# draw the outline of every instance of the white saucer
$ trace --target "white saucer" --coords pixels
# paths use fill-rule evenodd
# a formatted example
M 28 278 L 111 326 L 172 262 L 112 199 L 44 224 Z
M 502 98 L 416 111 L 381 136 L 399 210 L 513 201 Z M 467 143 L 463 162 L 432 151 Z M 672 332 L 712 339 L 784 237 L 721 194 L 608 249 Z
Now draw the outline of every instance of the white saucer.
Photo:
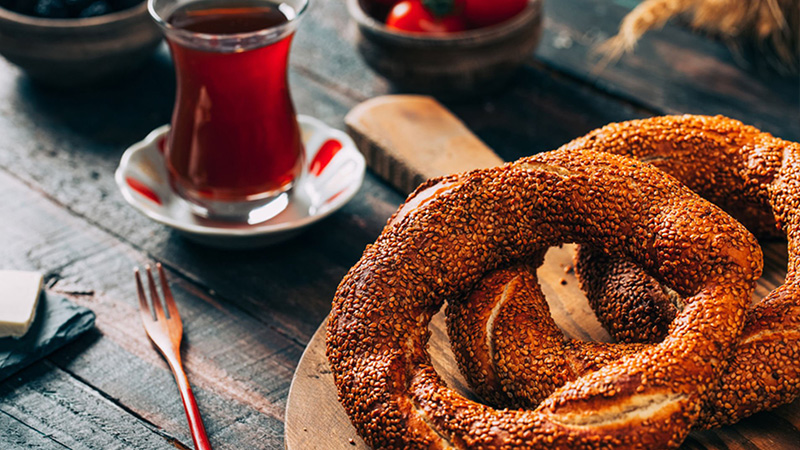
M 253 219 L 259 223 L 232 222 L 203 218 L 192 213 L 189 205 L 171 189 L 161 149 L 170 126 L 166 125 L 154 130 L 142 141 L 133 145 L 125 151 L 115 174 L 115 180 L 125 200 L 144 215 L 178 231 L 194 241 L 219 248 L 241 249 L 273 244 L 290 238 L 307 226 L 324 218 L 344 205 L 355 195 L 363 181 L 366 162 L 350 137 L 309 116 L 298 115 L 307 161 L 301 181 L 290 193 L 273 201 L 278 207 L 287 206 L 276 215 L 267 220 L 263 217 Z M 329 148 L 336 149 L 338 143 L 342 147 L 329 159 L 322 153 L 318 161 L 314 159 L 327 142 Z M 263 208 L 262 214 L 269 214 L 268 208 Z

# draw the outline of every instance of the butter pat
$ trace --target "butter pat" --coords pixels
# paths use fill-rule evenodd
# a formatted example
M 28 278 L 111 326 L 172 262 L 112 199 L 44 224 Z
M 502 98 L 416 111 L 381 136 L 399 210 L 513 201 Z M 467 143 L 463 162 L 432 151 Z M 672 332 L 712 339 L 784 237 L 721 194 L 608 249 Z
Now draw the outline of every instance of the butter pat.
M 26 334 L 34 319 L 43 281 L 43 274 L 35 272 L 0 270 L 0 338 L 11 336 L 17 338 Z

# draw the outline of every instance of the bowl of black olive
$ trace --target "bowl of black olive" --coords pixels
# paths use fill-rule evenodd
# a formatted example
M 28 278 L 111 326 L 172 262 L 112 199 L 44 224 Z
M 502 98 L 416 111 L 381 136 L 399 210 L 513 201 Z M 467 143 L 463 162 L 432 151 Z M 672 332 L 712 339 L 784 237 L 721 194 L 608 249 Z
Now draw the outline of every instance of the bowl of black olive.
M 0 0 L 0 54 L 11 62 L 17 65 L 33 79 L 49 85 L 63 87 L 85 86 L 111 79 L 134 69 L 147 59 L 162 39 L 161 32 L 148 15 L 146 1 L 138 0 Z

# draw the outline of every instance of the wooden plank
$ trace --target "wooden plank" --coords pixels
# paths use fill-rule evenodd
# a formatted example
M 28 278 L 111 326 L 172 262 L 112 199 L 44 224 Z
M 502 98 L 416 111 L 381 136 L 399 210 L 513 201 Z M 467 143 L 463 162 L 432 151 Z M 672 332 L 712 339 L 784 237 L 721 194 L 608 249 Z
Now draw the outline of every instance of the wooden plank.
M 268 349 L 252 347 L 253 353 L 274 353 L 265 360 L 250 356 L 236 357 L 238 349 L 216 340 L 206 344 L 189 336 L 196 372 L 215 366 L 231 372 L 239 383 L 231 394 L 213 380 L 200 380 L 201 405 L 231 416 L 214 424 L 216 436 L 231 442 L 253 441 L 253 429 L 266 435 L 258 446 L 279 446 L 282 424 L 238 398 L 254 392 L 267 399 L 261 409 L 282 408 L 289 375 L 299 354 L 300 343 L 307 341 L 327 312 L 335 286 L 366 245 L 373 240 L 402 198 L 370 176 L 356 199 L 343 210 L 292 242 L 264 250 L 238 253 L 209 250 L 187 242 L 129 209 L 118 195 L 111 176 L 123 149 L 169 119 L 175 83 L 167 55 L 162 52 L 143 70 L 120 86 L 79 93 L 52 92 L 36 87 L 3 60 L 0 65 L 0 161 L 0 168 L 57 202 L 54 206 L 23 213 L 28 196 L 22 196 L 12 217 L 23 219 L 3 241 L 0 253 L 9 264 L 48 270 L 56 287 L 65 291 L 97 291 L 93 294 L 72 297 L 112 318 L 97 327 L 103 331 L 86 337 L 53 361 L 138 413 L 164 425 L 167 434 L 188 443 L 179 403 L 170 393 L 171 378 L 159 358 L 127 339 L 138 327 L 128 317 L 132 305 L 123 275 L 131 263 L 142 263 L 148 254 L 166 263 L 181 275 L 182 299 L 200 298 L 188 308 L 199 318 L 213 307 L 232 318 L 224 324 L 224 336 L 237 342 L 236 320 L 250 317 L 241 327 L 264 342 Z M 589 77 L 558 67 L 573 75 L 561 76 L 539 63 L 523 68 L 509 88 L 496 95 L 446 104 L 506 160 L 549 149 L 602 124 L 651 114 L 654 109 L 641 110 L 607 96 L 582 82 Z M 297 109 L 341 128 L 341 118 L 357 101 L 393 89 L 365 67 L 349 41 L 348 19 L 341 2 L 315 1 L 296 41 L 291 76 Z M 143 373 L 156 378 L 159 388 L 153 396 L 143 393 L 141 381 L 132 382 L 118 372 L 121 367 L 125 374 Z M 726 82 L 736 77 L 726 71 L 716 76 L 708 79 Z M 637 97 L 628 97 L 638 104 L 654 107 Z M 658 96 L 659 103 L 670 99 L 671 92 Z M 783 128 L 792 126 L 790 115 L 783 119 Z M 274 384 L 266 380 L 272 370 L 276 373 Z M 255 328 L 267 328 L 270 332 L 259 336 Z M 603 83 L 594 84 L 601 89 L 611 89 Z M 255 342 L 244 340 L 246 349 Z M 115 244 L 120 239 L 131 246 Z
M 354 107 L 345 118 L 349 132 L 366 158 L 369 168 L 401 192 L 409 193 L 425 180 L 455 172 L 500 165 L 504 161 L 448 110 L 431 97 L 414 95 L 391 95 L 376 97 L 361 103 Z M 514 150 L 504 146 L 503 153 L 510 156 L 509 161 L 529 153 L 517 155 Z M 520 123 L 520 129 L 530 129 L 525 127 Z
M 425 180 L 458 172 L 501 165 L 503 161 L 490 149 L 470 132 L 461 121 L 434 99 L 428 96 L 410 95 L 392 95 L 376 97 L 361 103 L 352 109 L 345 118 L 348 131 L 365 157 L 369 167 L 401 192 L 410 193 Z
M 126 205 L 117 192 L 111 176 L 124 147 L 145 135 L 151 128 L 168 121 L 174 83 L 167 54 L 161 52 L 144 71 L 122 88 L 105 88 L 89 93 L 52 92 L 38 89 L 7 64 L 0 61 L 0 77 L 10 79 L 0 87 L 0 131 L 5 137 L 0 144 L 0 166 L 111 234 L 160 259 L 210 291 L 302 341 L 307 340 L 327 313 L 332 293 L 346 270 L 356 261 L 364 247 L 373 240 L 403 198 L 370 176 L 355 200 L 333 216 L 292 241 L 266 250 L 238 253 L 209 250 L 187 242 L 164 227 L 148 221 Z M 549 149 L 608 121 L 637 117 L 644 114 L 616 101 L 596 97 L 596 92 L 565 79 L 531 78 L 523 73 L 519 90 L 498 96 L 449 106 L 506 159 Z M 299 65 L 291 73 L 298 112 L 316 116 L 335 126 L 343 126 L 342 117 L 354 103 L 353 98 L 309 77 Z M 329 3 L 321 2 L 312 11 L 304 28 L 314 30 L 316 21 L 327 24 Z M 306 49 L 299 44 L 294 53 L 301 61 Z M 358 56 L 352 53 L 351 70 L 358 71 Z M 347 19 L 345 15 L 335 29 L 339 34 Z M 337 45 L 349 46 L 340 35 Z M 580 109 L 567 107 L 564 103 L 581 105 Z
M 301 340 L 307 340 L 327 312 L 331 294 L 346 270 L 378 232 L 402 198 L 395 193 L 380 187 L 374 178 L 368 179 L 357 200 L 304 235 L 267 251 L 229 252 L 208 249 L 189 243 L 163 226 L 150 222 L 127 205 L 118 193 L 112 175 L 124 147 L 146 135 L 148 129 L 168 121 L 170 105 L 154 117 L 143 101 L 134 101 L 137 95 L 171 98 L 174 94 L 161 92 L 161 81 L 168 86 L 168 61 L 155 58 L 154 67 L 166 66 L 164 71 L 153 70 L 143 80 L 134 80 L 130 90 L 101 90 L 98 96 L 65 92 L 45 93 L 21 78 L 18 84 L 4 83 L 0 88 L 0 95 L 10 107 L 6 114 L 0 114 L 0 130 L 5 136 L 0 145 L 0 164 L 32 186 L 48 193 L 75 213 L 86 217 L 118 238 L 131 242 L 138 248 L 155 255 L 172 267 L 179 267 L 188 278 L 202 282 L 219 295 L 239 303 L 244 309 Z M 320 85 L 313 85 L 295 96 L 299 104 L 314 105 L 313 114 L 329 122 L 336 116 L 340 123 L 345 111 L 341 100 L 331 100 Z M 91 121 L 98 130 L 117 129 L 112 136 L 92 134 L 91 130 L 79 126 L 79 120 Z M 4 74 L 13 77 L 16 70 L 0 61 Z M 319 263 L 311 266 L 299 261 L 309 257 Z M 151 85 L 158 86 L 153 92 L 142 92 Z M 126 122 L 134 132 L 123 132 Z M 295 267 L 308 267 L 306 272 L 298 272 Z M 63 123 L 80 129 L 75 131 Z
M 790 140 L 800 140 L 800 84 L 795 77 L 778 75 L 768 70 L 742 67 L 724 44 L 670 23 L 662 30 L 649 33 L 641 41 L 635 53 L 626 56 L 618 63 L 601 70 L 591 53 L 595 46 L 616 33 L 621 18 L 639 2 L 623 0 L 562 0 L 544 3 L 545 26 L 542 41 L 528 65 L 506 88 L 514 91 L 521 85 L 546 96 L 546 86 L 531 86 L 530 80 L 555 77 L 561 72 L 600 89 L 595 95 L 607 93 L 648 109 L 653 114 L 693 113 L 700 114 L 723 114 L 739 119 Z M 322 1 L 313 4 L 307 23 L 298 34 L 292 63 L 307 73 L 360 100 L 392 91 L 394 87 L 364 65 L 352 43 L 356 32 L 343 5 L 336 1 Z M 492 148 L 499 147 L 482 134 L 478 124 L 464 120 Z M 561 109 L 578 109 L 582 106 L 565 98 Z
M 31 449 L 38 450 L 61 449 L 67 449 L 69 448 L 51 438 L 52 437 L 34 429 L 24 423 L 0 410 L 0 438 L 7 450 L 14 450 Z
M 603 95 L 593 88 L 552 72 L 541 70 L 537 67 L 522 67 L 509 88 L 492 96 L 464 102 L 443 101 L 444 105 L 464 121 L 469 129 L 506 161 L 512 161 L 521 157 L 552 150 L 573 139 L 611 122 L 616 122 L 651 116 L 651 112 Z
M 506 160 L 513 160 L 523 156 L 553 149 L 570 140 L 609 122 L 642 117 L 653 113 L 606 95 L 601 91 L 556 72 L 532 58 L 502 89 L 488 95 L 473 97 L 464 94 L 463 98 L 442 102 L 451 110 L 482 140 Z M 341 1 L 314 1 L 306 21 L 298 32 L 292 56 L 292 65 L 297 71 L 322 81 L 327 88 L 342 93 L 352 100 L 350 105 L 378 95 L 403 93 L 369 68 L 364 62 L 353 44 L 357 31 Z M 557 3 L 572 4 L 575 0 L 562 1 Z M 551 21 L 546 18 L 545 26 Z
M 624 56 L 620 61 L 601 70 L 591 54 L 596 45 L 615 34 L 623 16 L 638 3 L 630 1 L 586 0 L 545 2 L 546 26 L 541 45 L 536 55 L 549 66 L 563 71 L 603 90 L 647 107 L 660 114 L 686 113 L 701 114 L 722 114 L 738 119 L 789 140 L 800 141 L 800 83 L 797 76 L 783 76 L 762 67 L 751 66 L 745 69 L 725 44 L 671 23 L 662 30 L 648 33 L 639 43 L 634 53 Z
M 284 408 L 290 380 L 303 346 L 225 303 L 170 273 L 171 285 L 184 325 L 183 360 L 211 441 L 215 448 L 276 448 L 282 441 Z M 112 251 L 74 264 L 61 272 L 67 291 L 79 283 L 95 290 L 94 295 L 74 297 L 75 301 L 93 309 L 97 315 L 97 328 L 102 337 L 88 336 L 51 358 L 60 367 L 102 391 L 142 417 L 162 427 L 182 442 L 192 442 L 171 372 L 149 343 L 142 329 L 130 278 L 130 266 L 140 261 L 126 261 Z M 90 273 L 88 268 L 110 267 Z M 60 290 L 60 281 L 53 289 Z
M 368 446 L 360 439 L 339 402 L 325 353 L 325 328 L 323 324 L 310 341 L 297 369 L 289 396 L 286 415 L 286 450 L 344 450 L 348 449 L 369 450 Z M 731 450 L 735 449 L 760 450 L 795 450 L 800 439 L 800 400 L 772 411 L 759 413 L 734 425 L 690 434 L 682 449 Z M 538 271 L 539 280 L 554 319 L 567 336 L 584 340 L 611 342 L 608 334 L 600 327 L 579 287 L 573 271 L 563 270 L 573 260 L 575 245 L 566 245 L 560 248 L 553 248 L 547 253 L 544 264 Z M 460 373 L 450 350 L 442 313 L 432 319 L 429 352 L 435 368 L 449 386 L 468 398 L 474 398 Z M 759 292 L 768 292 L 778 285 L 773 280 L 785 278 L 786 270 L 785 265 L 759 280 Z M 785 254 L 785 244 L 769 244 L 765 256 L 771 260 L 767 267 L 778 267 Z
M 3 444 L 26 446 L 40 445 L 44 448 L 67 448 L 75 450 L 108 450 L 136 448 L 144 448 L 156 450 L 166 450 L 186 447 L 161 434 L 157 429 L 128 413 L 93 390 L 52 365 L 40 361 L 0 384 L 0 422 L 12 422 L 10 429 L 0 428 L 0 434 Z M 39 436 L 28 441 L 31 433 L 25 429 L 36 431 Z M 25 439 L 15 444 L 14 439 Z
M 16 220 L 0 221 L 0 246 L 9 262 L 50 273 L 50 288 L 93 310 L 97 314 L 96 329 L 50 358 L 63 370 L 146 421 L 158 425 L 164 435 L 178 444 L 191 442 L 178 392 L 168 367 L 148 341 L 139 319 L 131 268 L 149 261 L 148 257 L 94 227 L 89 227 L 81 220 L 0 171 L 0 208 Z M 213 445 L 219 449 L 281 447 L 283 439 L 283 411 L 292 374 L 304 346 L 284 331 L 263 323 L 171 271 L 172 288 L 184 323 L 184 361 Z M 80 434 L 68 447 L 93 448 L 96 437 Z M 0 409 L 13 406 L 13 398 L 0 394 Z M 74 258 L 64 263 L 61 254 L 71 254 Z M 14 382 L 21 385 L 28 377 L 23 374 Z M 30 385 L 30 390 L 45 389 L 45 385 Z M 137 448 L 157 448 L 142 444 Z M 59 249 L 52 253 L 40 249 Z
M 340 213 L 315 228 L 325 233 L 310 232 L 291 242 L 268 251 L 231 255 L 207 250 L 187 243 L 161 226 L 150 223 L 123 204 L 110 177 L 122 149 L 168 119 L 175 86 L 167 54 L 163 51 L 137 76 L 120 89 L 115 87 L 84 93 L 46 92 L 31 84 L 12 67 L 0 65 L 3 77 L 18 80 L 0 87 L 5 112 L 0 116 L 0 129 L 7 138 L 0 145 L 0 165 L 99 226 L 181 270 L 182 274 L 240 305 L 246 311 L 285 329 L 306 341 L 327 311 L 329 298 L 344 271 L 354 262 L 366 244 L 372 241 L 402 199 L 369 177 L 360 195 Z M 507 159 L 547 149 L 609 121 L 629 118 L 643 114 L 606 98 L 595 102 L 596 93 L 566 79 L 552 79 L 538 71 L 526 70 L 515 93 L 454 106 L 457 113 Z M 291 75 L 298 112 L 312 114 L 337 127 L 356 97 L 387 91 L 390 87 L 364 69 L 363 63 L 342 32 L 349 20 L 339 2 L 315 2 L 296 42 Z M 326 268 L 298 276 L 293 267 L 302 252 Z M 582 105 L 580 112 L 564 106 L 563 101 Z M 263 274 L 275 275 L 265 282 Z M 219 270 L 221 259 L 226 270 Z

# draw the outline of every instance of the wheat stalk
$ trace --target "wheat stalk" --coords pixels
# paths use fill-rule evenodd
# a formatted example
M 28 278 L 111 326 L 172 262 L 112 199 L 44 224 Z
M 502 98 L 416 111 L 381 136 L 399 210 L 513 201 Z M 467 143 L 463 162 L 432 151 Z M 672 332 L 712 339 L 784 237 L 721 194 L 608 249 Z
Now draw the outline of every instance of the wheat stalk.
M 727 41 L 732 42 L 744 39 L 754 41 L 760 49 L 767 51 L 772 50 L 786 69 L 796 72 L 800 63 L 800 0 L 646 0 L 633 9 L 622 21 L 618 34 L 599 46 L 598 51 L 604 55 L 604 64 L 616 60 L 625 53 L 633 51 L 637 42 L 647 31 L 661 27 L 671 18 L 679 16 L 687 18 L 693 28 L 716 34 Z

